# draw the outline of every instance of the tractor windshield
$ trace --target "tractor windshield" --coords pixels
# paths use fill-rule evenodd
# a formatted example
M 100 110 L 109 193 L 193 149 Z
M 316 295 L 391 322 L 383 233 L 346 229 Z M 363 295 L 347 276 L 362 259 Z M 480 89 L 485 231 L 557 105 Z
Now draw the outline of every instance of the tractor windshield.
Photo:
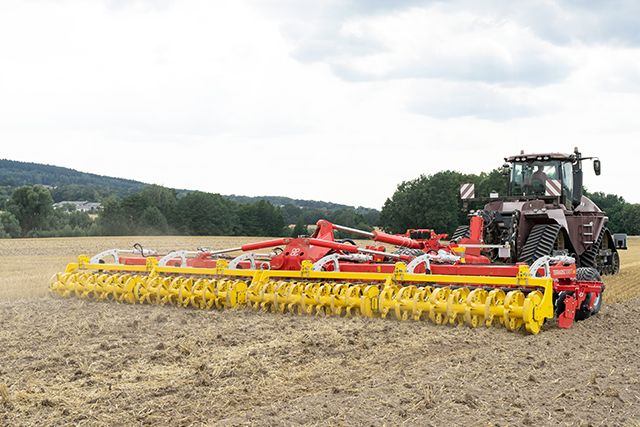
M 561 167 L 560 162 L 554 161 L 529 161 L 525 162 L 514 162 L 511 173 L 510 186 L 510 194 L 513 196 L 561 196 L 562 191 L 561 184 Z

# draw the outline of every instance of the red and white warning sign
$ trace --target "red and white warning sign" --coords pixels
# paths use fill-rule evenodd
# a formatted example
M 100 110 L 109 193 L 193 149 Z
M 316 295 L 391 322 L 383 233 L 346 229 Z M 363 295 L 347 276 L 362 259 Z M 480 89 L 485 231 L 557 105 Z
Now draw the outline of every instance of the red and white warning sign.
M 560 181 L 558 180 L 551 179 L 547 179 L 545 183 L 545 195 L 548 196 L 561 196 L 561 188 Z
M 462 184 L 460 188 L 460 196 L 462 200 L 475 198 L 475 185 L 471 183 L 465 183 L 467 184 Z

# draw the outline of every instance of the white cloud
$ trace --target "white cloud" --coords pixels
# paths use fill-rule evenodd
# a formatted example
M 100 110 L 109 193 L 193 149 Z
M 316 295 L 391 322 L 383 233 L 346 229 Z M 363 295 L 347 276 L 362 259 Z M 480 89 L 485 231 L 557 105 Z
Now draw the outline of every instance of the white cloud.
M 571 70 L 570 59 L 562 49 L 540 39 L 528 30 L 511 21 L 497 19 L 493 16 L 474 15 L 468 12 L 446 12 L 437 6 L 427 9 L 411 9 L 394 15 L 358 18 L 344 24 L 340 34 L 346 38 L 368 41 L 373 39 L 380 48 L 379 52 L 359 54 L 354 52 L 324 59 L 335 66 L 346 79 L 433 78 L 507 84 L 539 85 L 564 79 Z

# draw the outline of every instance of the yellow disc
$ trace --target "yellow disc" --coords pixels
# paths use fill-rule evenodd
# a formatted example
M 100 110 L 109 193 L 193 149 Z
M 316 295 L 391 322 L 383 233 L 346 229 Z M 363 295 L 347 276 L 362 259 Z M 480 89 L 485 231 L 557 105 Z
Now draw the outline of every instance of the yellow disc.
M 358 285 L 352 285 L 346 290 L 344 305 L 345 303 L 345 314 L 347 317 L 354 316 L 360 314 L 360 304 L 362 297 L 363 289 L 363 285 L 356 284 Z
M 484 320 L 485 310 L 485 306 L 488 295 L 488 292 L 484 289 L 478 288 L 471 291 L 468 295 L 466 303 L 464 318 L 465 321 L 470 327 L 475 328 L 479 326 Z
M 504 309 L 503 320 L 506 328 L 513 331 L 517 331 L 522 326 L 523 322 L 524 293 L 518 290 L 514 290 L 509 292 L 508 292 L 504 301 Z
M 488 293 L 487 298 L 485 301 L 485 313 L 484 317 L 486 326 L 490 326 L 494 323 L 492 322 L 497 319 L 499 323 L 503 323 L 504 305 L 504 301 L 506 297 L 505 292 L 499 289 L 494 289 Z
M 544 322 L 544 317 L 537 321 L 535 318 L 535 310 L 542 304 L 543 294 L 539 291 L 533 291 L 528 294 L 524 302 L 523 313 L 523 318 L 526 330 L 531 334 L 535 334 L 539 333 L 542 326 Z
M 395 317 L 399 320 L 407 320 L 410 313 L 413 314 L 413 302 L 414 296 L 417 291 L 417 287 L 412 285 L 400 288 L 395 297 L 395 304 L 394 309 Z
M 460 324 L 464 323 L 463 317 L 465 312 L 466 302 L 469 292 L 469 288 L 459 288 L 452 291 L 449 295 L 447 302 L 446 317 L 449 323 L 453 324 L 456 323 Z
M 360 308 L 360 313 L 364 316 L 369 317 L 373 317 L 378 311 L 378 298 L 380 291 L 379 287 L 376 285 L 367 285 L 364 289 L 362 293 Z
M 451 290 L 449 287 L 441 287 L 435 289 L 432 293 L 430 297 L 429 301 L 431 305 L 429 311 L 429 317 L 431 321 L 437 324 L 442 324 L 446 320 L 445 315 L 447 311 L 447 304 Z
M 394 298 L 397 292 L 397 288 L 393 286 L 385 286 L 380 293 L 378 297 L 378 310 L 381 317 L 385 318 L 389 311 L 393 308 L 394 304 Z

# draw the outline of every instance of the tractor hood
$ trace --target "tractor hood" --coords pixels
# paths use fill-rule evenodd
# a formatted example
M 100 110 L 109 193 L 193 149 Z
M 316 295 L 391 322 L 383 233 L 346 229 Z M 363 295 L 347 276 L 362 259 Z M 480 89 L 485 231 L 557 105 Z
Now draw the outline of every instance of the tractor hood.
M 486 204 L 484 209 L 488 211 L 507 212 L 512 212 L 516 210 L 523 212 L 534 211 L 542 211 L 542 209 L 547 209 L 548 207 L 544 200 L 515 201 L 507 201 L 497 200 Z
M 489 202 L 485 205 L 484 209 L 488 211 L 507 212 L 512 212 L 516 210 L 526 213 L 536 212 L 542 212 L 559 209 L 564 210 L 569 210 L 563 205 L 558 205 L 556 206 L 548 204 L 543 200 L 535 199 L 536 200 L 520 201 L 509 201 L 497 200 Z M 584 195 L 581 199 L 581 203 L 575 208 L 575 212 L 602 212 L 600 208 L 591 200 Z
M 602 210 L 591 200 L 585 196 L 584 195 L 581 199 L 581 203 L 575 209 L 575 211 L 580 212 L 602 212 Z

